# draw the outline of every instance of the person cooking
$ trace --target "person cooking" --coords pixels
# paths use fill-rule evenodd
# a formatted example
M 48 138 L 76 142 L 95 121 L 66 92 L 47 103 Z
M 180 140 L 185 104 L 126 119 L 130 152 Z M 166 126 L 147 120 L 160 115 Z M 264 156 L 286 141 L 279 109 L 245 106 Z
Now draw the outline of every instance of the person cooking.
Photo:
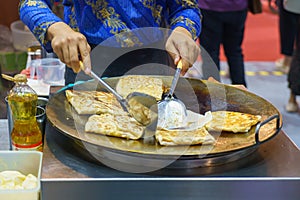
M 68 66 L 66 73 L 66 84 L 74 81 L 76 75 L 80 70 L 79 62 L 81 59 L 85 67 L 85 73 L 89 73 L 91 69 L 91 64 L 90 55 L 91 49 L 107 39 L 118 34 L 124 35 L 134 29 L 148 27 L 169 27 L 173 31 L 166 43 L 165 49 L 169 52 L 175 66 L 181 58 L 183 62 L 183 67 L 182 74 L 184 74 L 197 58 L 200 50 L 195 42 L 201 31 L 201 24 L 200 20 L 201 14 L 196 0 L 163 0 L 159 1 L 141 0 L 129 0 L 125 1 L 107 0 L 76 0 L 78 1 L 66 0 L 63 1 L 64 9 L 64 21 L 52 12 L 51 7 L 59 1 L 43 0 L 21 0 L 19 8 L 20 18 L 29 28 L 47 51 L 56 53 L 59 59 Z M 144 53 L 140 53 L 126 58 L 126 61 L 134 60 L 138 59 L 138 55 Z M 151 62 L 161 56 L 154 53 L 148 58 Z M 122 47 L 128 47 L 132 46 L 132 41 L 126 44 L 126 40 L 122 40 Z M 182 37 L 178 37 L 178 34 L 172 34 L 179 32 Z M 119 72 L 111 75 L 120 75 Z M 114 70 L 114 72 L 121 70 L 123 69 Z M 142 64 L 138 62 L 134 64 Z M 127 64 L 121 63 L 125 66 Z

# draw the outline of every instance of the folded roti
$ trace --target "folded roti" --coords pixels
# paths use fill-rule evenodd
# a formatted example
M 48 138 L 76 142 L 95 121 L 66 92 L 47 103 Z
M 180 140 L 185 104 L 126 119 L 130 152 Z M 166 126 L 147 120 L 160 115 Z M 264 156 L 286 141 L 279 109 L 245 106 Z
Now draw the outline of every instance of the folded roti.
M 130 76 L 125 76 L 120 78 L 116 86 L 116 90 L 119 94 L 125 98 L 131 93 L 136 92 L 138 92 L 150 95 L 156 98 L 157 101 L 161 100 L 163 92 L 163 83 L 161 79 L 147 76 L 139 75 L 128 75 Z
M 94 114 L 109 113 L 113 113 L 121 115 L 127 114 L 122 108 L 118 101 L 117 100 L 112 93 L 105 92 L 101 91 L 84 91 L 66 90 L 65 93 L 68 101 L 74 108 L 78 114 Z
M 158 121 L 158 129 L 156 132 L 155 136 L 158 142 L 162 145 L 168 146 L 183 145 L 188 145 L 207 144 L 211 144 L 215 143 L 214 137 L 206 130 L 205 126 L 212 118 L 210 110 L 203 115 L 187 110 L 187 117 L 186 124 L 178 124 L 178 128 L 174 129 L 169 129 L 168 126 L 162 126 L 163 122 Z M 159 118 L 161 120 L 165 120 L 160 118 Z
M 226 131 L 235 133 L 242 132 L 248 132 L 251 128 L 252 126 L 256 124 L 261 120 L 261 116 L 260 115 L 256 115 L 245 113 L 230 111 L 214 111 L 216 112 L 212 112 L 212 120 L 208 123 L 206 125 L 207 130 L 210 131 Z
M 114 115 L 107 113 L 106 114 L 94 115 L 90 116 L 86 124 L 85 125 L 85 131 L 100 134 L 117 137 L 136 140 L 142 137 L 144 130 L 145 127 L 141 125 L 128 115 Z
M 209 134 L 209 133 L 204 127 L 201 128 L 193 130 L 157 130 L 155 136 L 160 145 L 168 146 L 183 145 L 188 145 L 207 144 L 214 144 L 215 140 L 213 136 Z

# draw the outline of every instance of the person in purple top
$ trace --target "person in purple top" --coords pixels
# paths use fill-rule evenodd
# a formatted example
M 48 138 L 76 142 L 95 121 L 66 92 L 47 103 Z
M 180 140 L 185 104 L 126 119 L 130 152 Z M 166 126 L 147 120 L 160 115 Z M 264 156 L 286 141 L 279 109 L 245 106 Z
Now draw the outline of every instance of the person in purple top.
M 275 62 L 276 69 L 285 73 L 288 73 L 291 64 L 292 58 L 294 51 L 297 35 L 297 28 L 299 16 L 300 15 L 289 11 L 284 8 L 284 0 L 278 0 L 279 16 L 279 27 L 280 51 L 282 58 L 277 59 Z
M 300 1 L 298 0 L 284 0 L 283 8 L 291 14 L 294 14 L 296 19 L 296 26 L 295 24 L 296 31 L 295 48 L 292 57 L 292 59 L 288 74 L 288 86 L 290 90 L 290 95 L 288 101 L 288 103 L 285 108 L 287 112 L 299 113 L 299 106 L 297 102 L 297 98 L 300 94 L 300 41 Z
M 199 37 L 202 52 L 203 66 L 202 64 L 204 78 L 207 78 L 212 75 L 215 79 L 220 80 L 219 73 L 212 74 L 213 70 L 213 63 L 217 66 L 219 72 L 220 68 L 220 61 L 219 57 L 221 44 L 222 43 L 229 67 L 229 74 L 233 85 L 234 84 L 241 84 L 246 86 L 244 67 L 244 59 L 241 45 L 243 41 L 245 24 L 248 10 L 248 0 L 198 0 L 198 4 L 201 10 L 202 16 L 202 31 Z M 212 60 L 207 56 L 209 55 Z

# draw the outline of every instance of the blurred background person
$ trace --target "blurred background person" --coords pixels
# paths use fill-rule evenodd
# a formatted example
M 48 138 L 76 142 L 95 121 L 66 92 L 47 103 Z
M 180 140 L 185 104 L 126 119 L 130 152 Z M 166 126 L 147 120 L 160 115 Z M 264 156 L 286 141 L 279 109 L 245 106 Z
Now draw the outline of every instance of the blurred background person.
M 277 0 L 277 2 L 279 10 L 279 24 L 280 46 L 280 52 L 282 56 L 282 57 L 275 61 L 275 65 L 277 69 L 277 70 L 281 71 L 285 73 L 288 73 L 291 64 L 293 52 L 295 47 L 295 42 L 297 34 L 299 34 L 297 29 L 298 21 L 298 17 L 299 15 L 295 13 L 289 11 L 284 8 L 284 0 Z
M 203 78 L 207 78 L 212 75 L 215 79 L 220 80 L 219 73 L 212 74 L 214 63 L 217 67 L 220 71 L 220 47 L 222 43 L 229 68 L 229 73 L 232 84 L 239 84 L 246 85 L 244 66 L 244 59 L 241 45 L 243 41 L 244 36 L 245 22 L 247 17 L 248 7 L 248 1 L 244 0 L 197 0 L 203 17 L 202 20 L 202 31 L 199 38 L 202 51 L 202 57 L 203 63 L 202 67 L 203 71 Z M 208 54 L 212 58 L 213 64 L 209 58 L 207 58 Z
M 296 98 L 297 95 L 300 95 L 300 1 L 298 0 L 285 0 L 284 4 L 284 8 L 294 14 L 295 17 L 297 17 L 296 22 L 296 32 L 297 30 L 296 39 L 296 43 L 294 52 L 291 63 L 290 68 L 288 75 L 288 86 L 290 89 L 290 96 L 288 102 L 286 106 L 286 111 L 289 112 L 297 112 L 299 111 L 299 107 Z

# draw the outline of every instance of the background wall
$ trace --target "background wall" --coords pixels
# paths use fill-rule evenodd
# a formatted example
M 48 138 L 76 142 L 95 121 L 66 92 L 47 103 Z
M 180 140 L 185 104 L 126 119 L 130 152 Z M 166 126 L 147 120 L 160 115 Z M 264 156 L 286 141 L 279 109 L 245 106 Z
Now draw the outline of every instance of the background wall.
M 4 25 L 8 27 L 9 27 L 12 22 L 17 20 L 19 19 L 18 8 L 19 0 L 0 0 L 0 24 Z

